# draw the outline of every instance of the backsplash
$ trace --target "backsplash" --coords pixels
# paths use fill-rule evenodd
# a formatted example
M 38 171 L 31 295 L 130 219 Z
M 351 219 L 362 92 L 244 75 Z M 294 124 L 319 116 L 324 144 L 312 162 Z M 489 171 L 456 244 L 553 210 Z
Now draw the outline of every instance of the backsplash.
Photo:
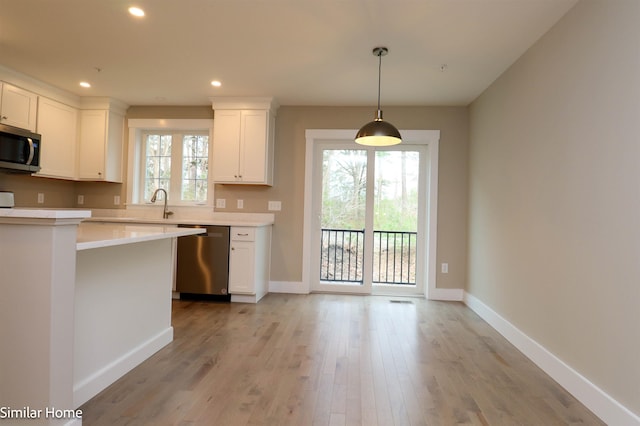
M 0 171 L 0 191 L 10 191 L 14 193 L 15 207 L 40 208 L 124 208 L 123 184 L 96 182 L 80 182 L 9 173 Z M 120 197 L 120 204 L 114 204 L 116 197 Z M 82 198 L 82 204 L 78 204 L 80 194 Z
M 76 207 L 75 202 L 75 197 L 74 182 L 62 180 L 33 177 L 29 175 L 21 175 L 2 172 L 0 175 L 0 191 L 10 191 L 14 193 L 15 207 L 68 208 Z
M 175 220 L 186 220 L 190 221 L 197 220 L 221 220 L 228 219 L 233 221 L 242 220 L 248 221 L 257 220 L 274 221 L 274 214 L 270 213 L 249 213 L 227 212 L 216 212 L 210 207 L 192 207 L 188 206 L 182 207 L 172 205 L 171 209 L 174 213 L 170 219 Z M 131 206 L 126 209 L 91 209 L 92 217 L 97 218 L 118 218 L 161 219 L 163 211 L 162 205 L 157 206 Z

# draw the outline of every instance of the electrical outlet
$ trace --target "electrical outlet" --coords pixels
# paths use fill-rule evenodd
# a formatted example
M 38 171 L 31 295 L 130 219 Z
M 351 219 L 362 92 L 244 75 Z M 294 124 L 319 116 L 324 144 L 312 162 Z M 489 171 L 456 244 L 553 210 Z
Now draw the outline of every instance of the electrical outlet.
M 120 197 L 119 195 L 115 195 L 114 198 L 114 205 L 120 205 Z
M 216 199 L 216 208 L 226 208 L 226 199 Z
M 441 266 L 441 272 L 444 274 L 448 273 L 448 263 L 442 263 Z
M 281 211 L 281 201 L 269 201 L 268 204 L 268 210 L 271 211 Z
M 237 208 L 239 209 L 243 209 L 243 201 L 242 199 L 238 199 L 237 202 Z
M 37 203 L 42 204 L 44 203 L 44 199 L 45 199 L 44 193 L 38 193 L 37 196 Z
M 77 200 L 77 204 L 79 205 L 83 205 L 84 203 L 84 196 L 82 195 L 78 195 Z

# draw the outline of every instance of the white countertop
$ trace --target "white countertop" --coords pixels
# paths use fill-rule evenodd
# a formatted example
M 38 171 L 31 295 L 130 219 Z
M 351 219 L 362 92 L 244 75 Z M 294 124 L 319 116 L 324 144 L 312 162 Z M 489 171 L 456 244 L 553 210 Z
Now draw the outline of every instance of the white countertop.
M 244 226 L 251 227 L 268 226 L 274 223 L 273 219 L 251 218 L 235 218 L 231 216 L 226 216 L 222 217 L 214 217 L 195 219 L 191 218 L 187 219 L 173 218 L 166 219 L 156 218 L 134 217 L 94 217 L 88 218 L 83 222 L 99 222 L 122 223 L 156 224 L 163 225 L 207 225 L 230 226 Z
M 67 219 L 83 219 L 91 217 L 91 211 L 87 210 L 67 209 L 48 209 L 26 208 L 0 208 L 0 219 L 4 218 L 19 219 L 50 219 L 54 220 Z
M 93 222 L 95 223 L 82 222 L 78 227 L 77 246 L 77 250 L 82 250 L 106 247 L 148 241 L 192 235 L 206 232 L 206 229 L 190 228 L 179 228 L 174 225 L 158 226 L 127 224 L 105 223 Z

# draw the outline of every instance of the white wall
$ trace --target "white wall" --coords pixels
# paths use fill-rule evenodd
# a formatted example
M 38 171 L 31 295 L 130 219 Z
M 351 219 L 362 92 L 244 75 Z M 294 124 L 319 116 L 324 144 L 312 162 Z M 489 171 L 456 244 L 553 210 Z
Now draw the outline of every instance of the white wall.
M 469 256 L 467 291 L 638 416 L 640 410 L 640 0 L 582 0 L 471 105 L 470 140 Z

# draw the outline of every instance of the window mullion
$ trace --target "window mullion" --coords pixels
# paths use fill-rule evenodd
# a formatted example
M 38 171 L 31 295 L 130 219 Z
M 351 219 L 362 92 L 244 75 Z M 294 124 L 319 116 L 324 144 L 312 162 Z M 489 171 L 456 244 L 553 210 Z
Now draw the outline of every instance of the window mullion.
M 183 147 L 182 134 L 174 133 L 172 136 L 172 156 L 171 167 L 170 190 L 169 199 L 172 204 L 181 204 L 181 195 L 182 177 Z
M 147 165 L 147 158 L 146 154 L 147 150 L 147 141 L 148 133 L 144 132 L 141 136 L 139 165 L 140 170 L 138 182 L 139 200 L 140 203 L 145 203 L 150 200 L 145 199 L 146 171 Z

